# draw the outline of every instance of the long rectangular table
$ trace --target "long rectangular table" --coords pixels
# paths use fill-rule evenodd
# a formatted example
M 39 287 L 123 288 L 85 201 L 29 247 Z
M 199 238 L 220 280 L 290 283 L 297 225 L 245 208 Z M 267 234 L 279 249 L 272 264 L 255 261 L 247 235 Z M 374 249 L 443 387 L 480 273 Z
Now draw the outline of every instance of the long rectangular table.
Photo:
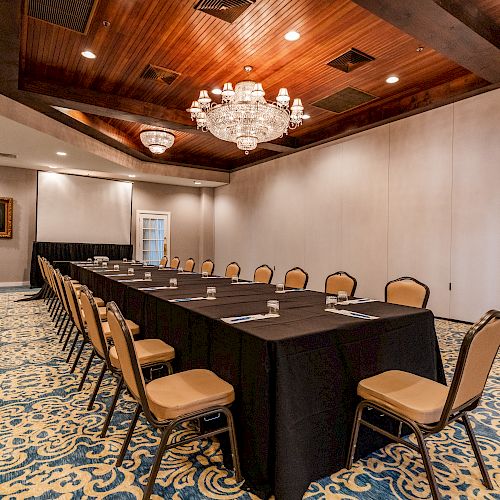
M 274 494 L 278 500 L 299 500 L 311 482 L 339 470 L 344 466 L 357 398 L 356 387 L 359 380 L 390 369 L 404 370 L 445 383 L 444 374 L 431 311 L 377 302 L 353 305 L 345 308 L 380 317 L 375 320 L 358 319 L 325 312 L 325 294 L 306 290 L 276 295 L 274 285 L 256 284 L 233 284 L 226 278 L 203 278 L 198 274 L 180 274 L 173 270 L 135 267 L 135 278 L 143 278 L 145 270 L 153 273 L 151 282 L 118 282 L 128 277 L 107 277 L 94 269 L 72 264 L 72 276 L 88 286 L 98 296 L 107 301 L 114 300 L 126 317 L 138 323 L 144 336 L 163 339 L 176 349 L 175 369 L 208 368 L 233 385 L 236 393 L 236 402 L 232 408 L 236 421 L 243 476 L 252 490 L 263 496 Z M 231 325 L 225 323 L 219 318 L 265 312 L 268 299 L 280 299 L 280 317 Z M 359 439 L 358 452 L 363 456 L 385 444 L 382 438 L 364 430 Z M 169 299 L 205 296 L 207 286 L 217 286 L 217 299 L 172 303 Z M 176 277 L 179 285 L 177 290 L 142 291 L 138 288 L 166 285 L 171 277 Z M 132 266 L 120 262 L 121 274 Z

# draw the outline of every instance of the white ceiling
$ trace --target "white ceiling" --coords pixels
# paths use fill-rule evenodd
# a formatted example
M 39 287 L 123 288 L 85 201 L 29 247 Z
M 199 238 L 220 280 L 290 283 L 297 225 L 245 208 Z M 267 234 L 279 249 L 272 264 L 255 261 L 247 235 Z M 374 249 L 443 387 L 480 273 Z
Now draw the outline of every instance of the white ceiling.
M 216 187 L 224 184 L 220 182 L 203 180 L 201 185 L 195 185 L 193 179 L 167 176 L 132 171 L 121 165 L 91 153 L 79 147 L 66 142 L 0 115 L 0 153 L 17 155 L 15 159 L 0 156 L 0 165 L 7 166 L 89 176 L 107 178 L 189 186 L 194 187 Z M 57 156 L 58 151 L 66 152 L 67 156 Z M 132 179 L 130 175 L 136 175 Z

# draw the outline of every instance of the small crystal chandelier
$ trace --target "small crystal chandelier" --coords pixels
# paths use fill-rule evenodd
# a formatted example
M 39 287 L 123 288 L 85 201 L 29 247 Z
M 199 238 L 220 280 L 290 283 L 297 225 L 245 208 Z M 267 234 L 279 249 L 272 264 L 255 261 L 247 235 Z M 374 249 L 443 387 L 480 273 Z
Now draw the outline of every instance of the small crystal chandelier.
M 147 147 L 153 154 L 160 154 L 164 153 L 166 149 L 170 148 L 174 144 L 175 136 L 168 132 L 161 130 L 145 130 L 140 133 L 140 138 L 143 145 Z
M 269 102 L 264 98 L 265 92 L 261 83 L 248 80 L 236 83 L 234 90 L 231 83 L 225 83 L 221 94 L 222 102 L 219 104 L 212 101 L 206 90 L 201 90 L 197 101 L 193 101 L 188 111 L 191 115 L 191 120 L 196 120 L 197 128 L 206 131 L 210 131 L 213 135 L 222 140 L 236 143 L 237 147 L 247 153 L 257 147 L 258 143 L 271 141 L 288 133 L 288 129 L 293 129 L 301 125 L 304 108 L 300 99 L 294 99 L 293 104 L 289 108 L 290 98 L 286 88 L 281 88 L 274 102 Z

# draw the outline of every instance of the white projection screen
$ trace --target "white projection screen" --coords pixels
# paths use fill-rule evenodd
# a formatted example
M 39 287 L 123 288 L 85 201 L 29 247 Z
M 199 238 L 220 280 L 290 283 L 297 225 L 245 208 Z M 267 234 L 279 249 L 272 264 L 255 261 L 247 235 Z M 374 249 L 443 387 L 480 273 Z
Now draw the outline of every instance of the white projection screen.
M 37 241 L 52 242 L 126 244 L 130 243 L 132 183 L 95 178 L 38 171 L 37 224 Z

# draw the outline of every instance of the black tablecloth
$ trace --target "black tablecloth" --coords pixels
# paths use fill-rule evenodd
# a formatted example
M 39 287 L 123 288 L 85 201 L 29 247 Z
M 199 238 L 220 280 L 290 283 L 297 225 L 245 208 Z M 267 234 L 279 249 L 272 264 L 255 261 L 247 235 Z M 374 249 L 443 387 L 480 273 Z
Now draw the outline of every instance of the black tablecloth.
M 32 249 L 30 277 L 30 283 L 32 287 L 39 287 L 43 285 L 43 279 L 38 264 L 37 256 L 39 255 L 46 258 L 49 262 L 60 261 L 84 261 L 95 256 L 106 256 L 112 259 L 132 258 L 133 245 L 106 244 L 92 243 L 70 243 L 48 242 L 42 242 L 34 241 Z
M 175 271 L 136 267 L 135 278 L 142 278 L 144 271 L 152 271 L 153 282 L 117 282 L 128 277 L 107 278 L 100 273 L 72 264 L 72 275 L 106 301 L 114 300 L 126 316 L 139 324 L 147 337 L 162 338 L 176 348 L 175 369 L 209 368 L 235 387 L 236 401 L 233 407 L 241 457 L 243 476 L 256 492 L 267 494 L 274 493 L 279 500 L 299 500 L 310 483 L 344 467 L 357 398 L 356 387 L 359 380 L 390 369 L 406 370 L 444 383 L 445 379 L 431 311 L 375 302 L 348 306 L 347 309 L 378 316 L 378 320 L 363 320 L 324 312 L 325 294 L 309 291 L 276 294 L 274 286 L 261 284 L 233 285 L 229 279 L 203 278 L 196 274 L 179 274 Z M 280 299 L 280 317 L 232 325 L 219 321 L 223 317 L 265 312 L 268 299 Z M 364 429 L 360 436 L 358 451 L 364 455 L 385 443 L 379 436 Z M 170 303 L 167 299 L 204 296 L 207 286 L 217 286 L 217 300 Z M 169 277 L 177 277 L 179 284 L 178 290 L 141 291 L 137 288 L 168 284 Z M 121 273 L 131 266 L 121 263 Z

